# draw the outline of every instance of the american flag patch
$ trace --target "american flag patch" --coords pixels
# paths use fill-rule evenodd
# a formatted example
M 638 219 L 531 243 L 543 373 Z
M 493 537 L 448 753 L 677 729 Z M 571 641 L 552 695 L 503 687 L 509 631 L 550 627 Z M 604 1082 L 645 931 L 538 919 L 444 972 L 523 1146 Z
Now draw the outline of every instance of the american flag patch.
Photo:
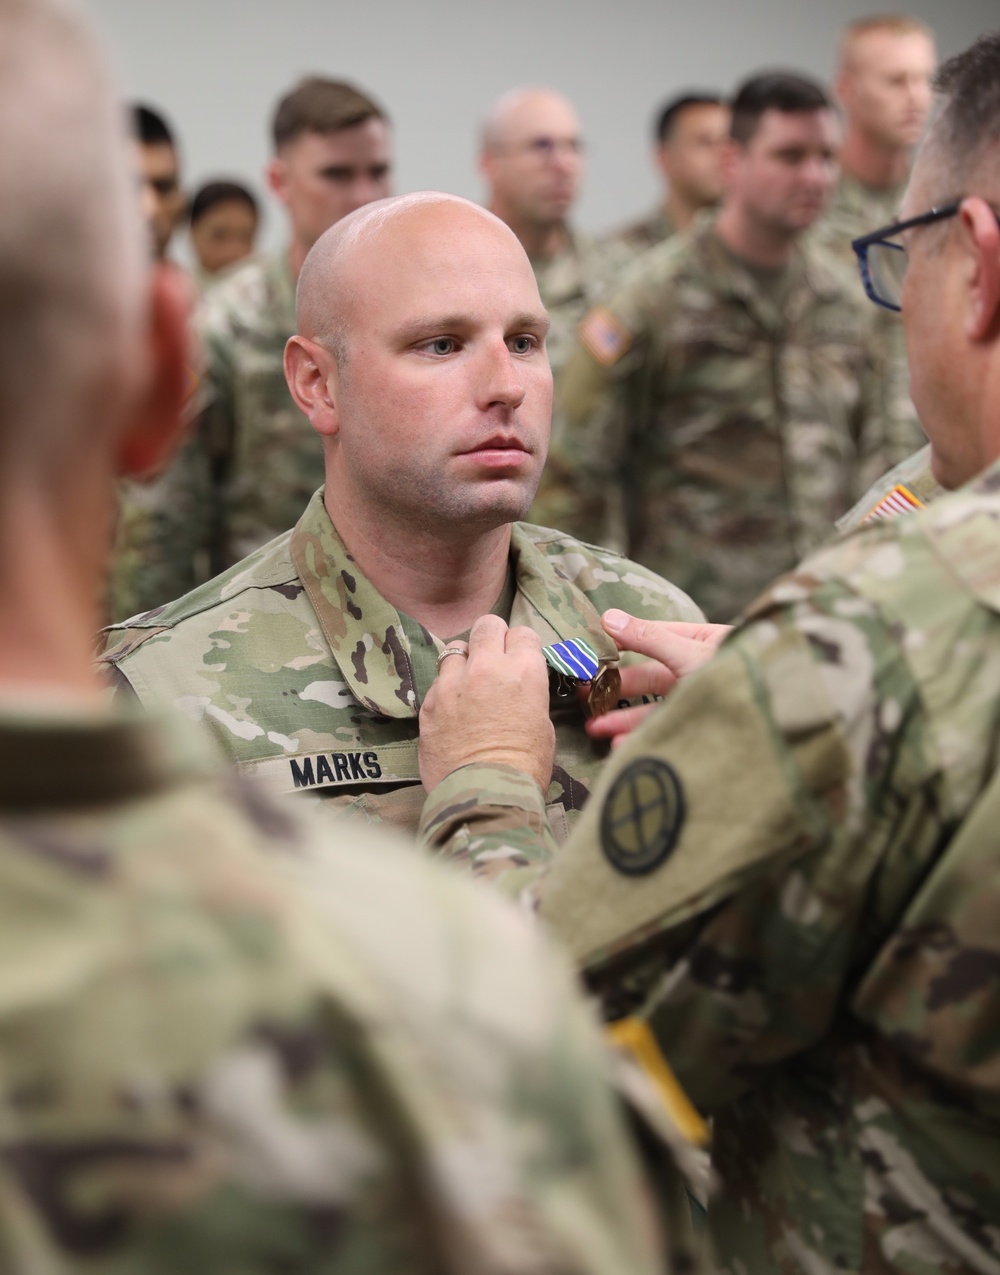
M 591 647 L 583 639 L 570 639 L 543 648 L 543 654 L 548 664 L 559 673 L 571 679 L 583 682 L 593 681 L 599 667 L 599 659 Z
M 905 513 L 925 507 L 924 503 L 905 486 L 901 484 L 897 484 L 861 519 L 859 525 L 864 525 L 874 520 L 891 519 Z
M 598 362 L 606 366 L 611 366 L 626 352 L 632 342 L 631 334 L 621 321 L 610 311 L 602 307 L 595 307 L 589 311 L 580 324 L 578 330 L 578 336 L 585 347 Z

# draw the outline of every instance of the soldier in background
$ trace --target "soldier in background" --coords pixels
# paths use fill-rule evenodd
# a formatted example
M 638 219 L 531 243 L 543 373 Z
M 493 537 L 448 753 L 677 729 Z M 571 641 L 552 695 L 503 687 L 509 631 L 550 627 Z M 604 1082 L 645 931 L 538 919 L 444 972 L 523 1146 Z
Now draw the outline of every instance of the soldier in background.
M 845 136 L 840 152 L 841 175 L 829 207 L 813 233 L 818 244 L 838 255 L 851 269 L 860 290 L 850 241 L 896 218 L 908 178 L 913 152 L 928 122 L 932 101 L 931 80 L 937 60 L 933 32 L 921 21 L 899 14 L 864 18 L 848 25 L 842 34 L 834 88 L 845 118 Z M 925 444 L 924 436 L 908 393 L 908 377 L 902 328 L 897 316 L 881 311 L 877 317 L 889 355 L 890 386 L 896 403 L 893 415 L 894 434 L 887 439 L 886 458 L 890 464 L 898 463 Z
M 496 902 L 360 829 L 336 846 L 219 771 L 202 738 L 158 719 L 111 713 L 90 661 L 98 582 L 110 532 L 117 469 L 149 468 L 173 435 L 185 382 L 185 301 L 178 273 L 158 267 L 151 287 L 117 99 L 77 10 L 60 0 L 0 0 L 0 149 L 10 193 L 0 208 L 0 918 L 4 994 L 0 1000 L 0 1225 L 4 1272 L 362 1273 L 652 1275 L 661 1270 L 645 1191 L 605 1080 L 592 1024 L 562 965 L 536 936 Z
M 887 412 L 884 357 L 874 335 L 873 311 L 834 262 L 802 241 L 821 214 L 836 182 L 837 120 L 824 90 L 812 81 L 782 72 L 752 77 L 733 98 L 732 137 L 724 156 L 725 192 L 719 214 L 643 255 L 604 305 L 592 309 L 582 323 L 557 396 L 552 447 L 532 517 L 594 543 L 609 543 L 684 588 L 713 620 L 729 620 L 769 581 L 830 535 L 834 521 L 887 465 L 884 450 Z
M 869 246 L 897 263 L 897 273 L 877 273 L 872 295 L 903 309 L 913 395 L 931 442 L 934 472 L 951 491 L 927 509 L 876 523 L 816 554 L 765 592 L 711 661 L 683 680 L 613 755 L 571 840 L 558 851 L 541 890 L 541 919 L 568 944 L 612 1018 L 639 1006 L 679 1078 L 713 1122 L 713 1161 L 722 1189 L 709 1203 L 708 1228 L 725 1272 L 979 1275 L 1000 1268 L 1000 1032 L 1000 845 L 1000 211 L 1000 31 L 945 64 L 938 79 L 946 100 L 915 165 L 899 215 Z M 469 660 L 448 660 L 420 722 L 424 781 L 454 772 L 430 794 L 425 826 L 447 850 L 454 845 L 495 876 L 499 860 L 538 854 L 534 735 L 545 701 L 518 692 L 525 668 L 508 666 L 495 620 L 472 631 Z M 703 660 L 718 633 L 687 634 L 610 613 L 603 620 L 623 649 L 642 650 L 657 662 L 630 672 L 662 690 Z M 504 726 L 503 771 L 462 762 L 488 759 L 487 740 Z M 526 749 L 516 777 L 511 721 L 524 727 Z M 613 713 L 590 726 L 604 736 L 622 728 Z
M 391 135 L 386 114 L 374 100 L 350 84 L 314 77 L 305 79 L 278 103 L 272 126 L 275 153 L 267 168 L 268 185 L 288 211 L 290 240 L 282 252 L 250 262 L 204 296 L 196 324 L 204 350 L 205 372 L 198 393 L 202 411 L 189 443 L 153 489 L 127 491 L 109 610 L 118 619 L 166 603 L 291 527 L 323 476 L 322 452 L 312 430 L 289 396 L 282 368 L 284 345 L 295 329 L 294 296 L 298 272 L 311 245 L 331 225 L 355 209 L 391 192 Z
M 172 236 L 183 215 L 185 202 L 181 185 L 178 149 L 173 133 L 162 114 L 145 104 L 137 103 L 130 108 L 136 145 L 136 155 L 139 174 L 142 207 L 149 229 L 153 253 L 158 261 L 165 261 Z
M 197 262 L 196 280 L 201 292 L 217 283 L 241 262 L 253 255 L 259 222 L 259 208 L 253 193 L 242 183 L 227 179 L 215 179 L 200 186 L 191 199 L 188 214 L 190 240 Z
M 631 256 L 621 245 L 600 242 L 572 228 L 568 217 L 579 194 L 584 170 L 584 146 L 579 118 L 572 104 L 551 88 L 514 89 L 494 104 L 483 127 L 479 167 L 488 184 L 487 207 L 513 229 L 529 257 L 537 279 L 541 299 L 553 323 L 547 341 L 549 360 L 557 383 L 576 325 L 587 309 L 604 295 L 616 274 Z
M 668 101 L 658 114 L 654 136 L 656 165 L 666 182 L 665 194 L 661 203 L 646 217 L 619 230 L 612 237 L 638 254 L 687 229 L 698 212 L 717 205 L 722 193 L 721 157 L 729 132 L 729 107 L 717 93 L 687 92 Z

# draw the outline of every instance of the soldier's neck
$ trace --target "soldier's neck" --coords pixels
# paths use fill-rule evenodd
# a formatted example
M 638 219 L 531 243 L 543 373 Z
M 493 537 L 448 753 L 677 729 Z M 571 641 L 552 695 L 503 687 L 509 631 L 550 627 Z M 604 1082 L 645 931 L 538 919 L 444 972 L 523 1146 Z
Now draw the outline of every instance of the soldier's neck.
M 340 537 L 361 572 L 390 604 L 427 628 L 435 636 L 444 639 L 466 632 L 478 617 L 491 611 L 504 586 L 508 569 L 511 524 L 485 531 L 456 528 L 452 534 L 395 524 L 383 509 L 376 518 L 332 494 L 328 483 L 326 509 Z
M 103 552 L 89 552 L 78 529 L 75 537 L 50 504 L 35 498 L 30 483 L 10 485 L 0 503 L 0 696 L 5 700 L 43 698 L 52 703 L 62 694 L 69 702 L 100 704 L 104 695 L 93 662 L 95 632 L 102 623 L 99 601 L 106 585 L 102 572 Z
M 734 202 L 724 205 L 715 220 L 714 229 L 717 236 L 734 255 L 751 264 L 766 269 L 780 269 L 788 265 L 792 256 L 795 238 L 784 232 L 773 231 L 745 214 L 741 206 Z
M 880 145 L 857 130 L 849 130 L 840 153 L 841 171 L 866 186 L 876 190 L 889 190 L 903 185 L 907 179 L 911 164 L 911 153 L 909 149 L 889 148 Z
M 495 204 L 489 209 L 513 230 L 529 258 L 533 261 L 546 260 L 559 254 L 569 243 L 569 232 L 565 222 L 542 224 L 520 218 L 511 210 Z
M 667 218 L 677 232 L 683 232 L 689 227 L 698 212 L 702 210 L 706 205 L 686 199 L 682 191 L 672 188 L 663 206 Z

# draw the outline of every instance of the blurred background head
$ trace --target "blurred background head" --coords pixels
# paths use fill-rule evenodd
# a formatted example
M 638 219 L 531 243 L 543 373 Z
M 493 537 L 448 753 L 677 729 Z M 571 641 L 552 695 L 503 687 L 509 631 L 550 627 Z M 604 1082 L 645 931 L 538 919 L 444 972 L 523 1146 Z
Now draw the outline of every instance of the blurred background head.
M 164 259 L 172 236 L 183 215 L 185 202 L 181 186 L 178 150 L 173 133 L 163 115 L 148 104 L 136 103 L 131 106 L 132 127 L 136 143 L 136 163 L 140 179 L 142 209 L 148 225 L 154 254 L 160 260 Z
M 219 179 L 207 182 L 196 191 L 189 204 L 190 237 L 199 269 L 206 275 L 218 274 L 253 254 L 259 221 L 259 211 L 257 201 L 251 191 L 239 182 Z

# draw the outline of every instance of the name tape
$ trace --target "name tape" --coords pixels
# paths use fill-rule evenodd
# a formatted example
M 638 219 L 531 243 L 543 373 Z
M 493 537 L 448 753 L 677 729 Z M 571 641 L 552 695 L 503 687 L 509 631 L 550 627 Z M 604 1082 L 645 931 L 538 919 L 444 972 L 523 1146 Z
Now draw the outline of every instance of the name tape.
M 241 762 L 239 768 L 242 773 L 265 783 L 268 788 L 278 793 L 352 786 L 361 787 L 418 783 L 420 779 L 416 741 L 402 741 L 376 747 L 333 750 Z

